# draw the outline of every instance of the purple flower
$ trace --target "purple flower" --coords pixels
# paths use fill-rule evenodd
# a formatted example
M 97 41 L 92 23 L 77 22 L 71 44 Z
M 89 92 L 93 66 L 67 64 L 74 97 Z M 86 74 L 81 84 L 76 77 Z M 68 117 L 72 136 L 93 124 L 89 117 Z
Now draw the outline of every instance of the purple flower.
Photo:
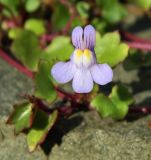
M 72 83 L 73 90 L 78 93 L 89 93 L 93 88 L 93 81 L 98 84 L 100 85 L 104 85 L 112 81 L 113 74 L 112 70 L 108 64 L 97 64 L 96 57 L 94 50 L 95 45 L 96 33 L 94 27 L 90 25 L 88 25 L 83 29 L 79 26 L 75 27 L 72 32 L 72 42 L 75 48 L 75 49 L 71 56 L 69 61 L 67 62 L 59 62 L 54 65 L 51 70 L 51 73 L 55 80 L 62 84 L 70 81 L 73 80 Z

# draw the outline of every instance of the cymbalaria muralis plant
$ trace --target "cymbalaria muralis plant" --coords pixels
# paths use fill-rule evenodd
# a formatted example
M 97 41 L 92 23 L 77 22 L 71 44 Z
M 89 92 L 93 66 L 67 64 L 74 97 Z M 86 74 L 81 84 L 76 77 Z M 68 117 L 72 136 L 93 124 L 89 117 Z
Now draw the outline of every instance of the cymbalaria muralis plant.
M 72 32 L 72 42 L 75 47 L 75 49 L 68 62 L 59 62 L 54 65 L 51 71 L 53 77 L 60 83 L 66 83 L 73 79 L 72 85 L 75 92 L 80 93 L 88 93 L 92 91 L 93 87 L 93 81 L 100 85 L 104 85 L 112 81 L 113 74 L 112 70 L 108 64 L 97 64 L 96 56 L 94 50 L 96 38 L 96 34 L 95 30 L 92 25 L 87 25 L 84 29 L 84 30 L 79 26 L 74 28 Z
M 70 42 L 70 38 L 66 36 L 56 36 L 43 50 L 39 45 L 38 35 L 27 29 L 17 29 L 13 32 L 17 35 L 13 35 L 12 52 L 17 59 L 21 61 L 24 66 L 31 71 L 29 75 L 33 77 L 35 84 L 35 91 L 30 95 L 25 95 L 25 101 L 14 106 L 14 110 L 8 119 L 8 124 L 14 124 L 16 135 L 22 131 L 26 130 L 28 147 L 31 152 L 35 150 L 37 146 L 43 143 L 48 133 L 54 125 L 59 120 L 60 116 L 67 117 L 74 113 L 75 111 L 83 109 L 89 110 L 91 108 L 95 109 L 103 118 L 107 117 L 111 117 L 115 119 L 123 119 L 128 112 L 128 107 L 133 101 L 132 96 L 124 85 L 116 85 L 111 88 L 111 94 L 106 95 L 99 90 L 99 85 L 105 85 L 112 81 L 113 76 L 113 72 L 111 68 L 123 61 L 127 56 L 129 47 L 124 43 L 120 43 L 120 36 L 118 32 L 107 33 L 102 36 L 96 31 L 92 25 L 88 25 L 83 28 L 79 26 L 75 27 L 72 32 L 72 38 L 71 38 L 74 48 L 72 46 Z M 72 92 L 68 90 L 66 86 L 70 85 L 69 81 L 72 81 Z M 64 89 L 62 88 L 62 84 L 65 84 Z M 96 83 L 94 88 L 94 82 Z M 57 84 L 54 79 L 58 82 Z

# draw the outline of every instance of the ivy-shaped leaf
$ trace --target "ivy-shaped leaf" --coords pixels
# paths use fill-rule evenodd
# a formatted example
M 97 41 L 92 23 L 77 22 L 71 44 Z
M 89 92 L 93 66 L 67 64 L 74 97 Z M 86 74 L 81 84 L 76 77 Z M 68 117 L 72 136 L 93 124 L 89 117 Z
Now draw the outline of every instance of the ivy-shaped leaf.
M 92 100 L 90 105 L 95 108 L 98 112 L 103 118 L 110 117 L 114 118 L 115 119 L 123 119 L 126 115 L 128 113 L 128 109 L 129 105 L 133 103 L 134 99 L 133 101 L 132 95 L 129 92 L 127 88 L 123 86 L 114 86 L 112 89 L 112 91 L 109 97 L 108 97 L 103 94 L 99 94 L 95 96 L 93 100 Z
M 27 139 L 28 147 L 30 152 L 34 151 L 36 147 L 44 141 L 48 133 L 56 121 L 56 120 L 58 116 L 58 112 L 56 111 L 53 112 L 49 115 L 48 115 L 44 112 L 43 111 L 38 109 L 33 123 L 32 127 L 29 131 L 27 135 Z
M 57 94 L 52 83 L 50 79 L 50 72 L 51 66 L 48 61 L 41 60 L 39 64 L 39 68 L 37 73 L 35 77 L 36 88 L 35 92 L 35 96 L 41 99 L 43 99 L 47 101 L 49 103 L 50 103 L 56 99 L 57 95 Z
M 7 122 L 7 123 L 12 124 L 14 124 L 15 128 L 15 133 L 17 134 L 23 130 L 29 128 L 32 124 L 33 113 L 32 108 L 33 108 L 33 104 L 32 104 L 28 102 L 24 102 L 26 103 L 19 104 L 15 106 L 14 105 L 14 110 L 12 114 L 10 116 Z
M 108 33 L 101 37 L 99 33 L 97 33 L 96 38 L 96 45 L 95 50 L 97 58 L 98 63 L 106 63 L 113 67 L 121 62 L 128 56 L 128 52 L 129 48 L 127 44 L 123 43 L 120 42 L 120 36 L 118 32 L 114 32 L 112 33 Z

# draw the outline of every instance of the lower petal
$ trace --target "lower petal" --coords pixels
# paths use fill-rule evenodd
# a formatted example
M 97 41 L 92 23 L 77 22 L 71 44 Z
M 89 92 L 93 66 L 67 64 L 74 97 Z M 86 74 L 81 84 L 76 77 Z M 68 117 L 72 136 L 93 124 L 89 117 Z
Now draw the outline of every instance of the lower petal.
M 113 76 L 113 72 L 110 66 L 106 64 L 96 64 L 91 67 L 91 72 L 93 79 L 97 84 L 104 85 L 112 81 Z
M 89 93 L 93 88 L 93 81 L 90 71 L 88 69 L 80 68 L 82 69 L 78 69 L 75 74 L 73 80 L 72 84 L 73 88 L 76 93 Z
M 70 61 L 66 62 L 67 63 L 63 62 L 59 62 L 54 65 L 51 70 L 51 73 L 54 79 L 60 83 L 66 83 L 70 81 L 70 79 L 71 81 L 73 77 L 76 69 L 75 65 Z

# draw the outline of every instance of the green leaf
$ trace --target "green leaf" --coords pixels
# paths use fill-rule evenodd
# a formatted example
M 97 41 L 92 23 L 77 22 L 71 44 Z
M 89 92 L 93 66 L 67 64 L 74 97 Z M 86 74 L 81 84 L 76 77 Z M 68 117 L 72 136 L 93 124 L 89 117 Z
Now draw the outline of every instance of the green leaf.
M 100 115 L 104 118 L 108 117 L 112 117 L 114 119 L 119 120 L 124 118 L 128 112 L 128 106 L 134 102 L 132 95 L 131 95 L 126 87 L 120 85 L 118 86 L 114 86 L 112 89 L 112 91 L 109 97 L 108 97 L 103 94 L 99 94 L 94 97 L 90 105 L 96 109 Z
M 16 39 L 18 35 L 19 35 L 22 30 L 21 28 L 11 28 L 8 33 L 9 38 L 12 39 Z
M 46 54 L 43 55 L 42 59 L 49 60 L 49 62 L 53 63 L 52 62 L 52 60 L 63 61 L 65 61 L 69 59 L 73 51 L 73 48 L 70 42 L 70 38 L 69 37 L 61 36 L 57 36 L 59 37 L 54 38 L 52 42 L 48 46 L 45 51 L 46 51 Z
M 82 18 L 88 18 L 89 15 L 89 11 L 90 7 L 89 3 L 85 2 L 78 2 L 76 6 L 78 12 Z
M 42 143 L 45 139 L 48 133 L 56 121 L 56 120 L 58 116 L 58 112 L 56 111 L 53 112 L 49 115 L 48 115 L 44 112 L 43 111 L 38 109 L 34 120 L 32 128 L 30 130 L 27 135 L 27 139 L 28 147 L 30 152 L 34 151 L 37 146 L 38 145 Z
M 112 89 L 112 91 L 109 97 L 110 97 L 111 100 L 116 107 L 116 109 L 117 111 L 116 110 L 114 117 L 115 115 L 115 118 L 121 119 L 125 117 L 128 112 L 128 109 L 129 105 L 133 103 L 134 102 L 133 98 L 131 94 L 125 86 L 120 85 L 118 86 L 114 86 Z
M 38 36 L 39 36 L 45 33 L 46 31 L 44 24 L 45 23 L 41 20 L 39 19 L 28 19 L 25 23 L 25 29 L 29 30 L 33 32 Z
M 102 15 L 104 19 L 108 21 L 110 23 L 114 23 L 112 24 L 120 22 L 127 14 L 127 12 L 125 8 L 125 7 L 120 4 L 116 2 L 114 3 L 110 3 L 110 5 L 104 7 L 103 12 L 102 10 Z
M 50 20 L 52 20 L 53 28 L 56 32 L 57 31 L 65 27 L 67 23 L 68 22 L 70 17 L 69 10 L 69 9 L 60 3 L 56 3 L 55 8 L 55 9 L 52 15 L 52 19 Z
M 114 23 L 112 24 L 120 22 L 127 14 L 127 12 L 124 6 L 117 0 L 96 0 L 97 5 L 99 6 L 102 17 L 108 22 L 110 23 Z
M 149 9 L 151 6 L 151 0 L 129 0 L 129 2 L 131 2 L 137 5 L 142 8 L 147 9 Z
M 43 52 L 41 48 L 40 49 L 39 41 L 35 34 L 30 31 L 26 30 L 21 30 L 15 39 L 12 45 L 12 51 L 17 59 L 21 61 L 25 66 L 34 71 L 36 71 L 38 65 L 39 59 L 42 53 Z
M 124 43 L 120 43 L 120 36 L 118 32 L 112 32 L 114 33 L 109 33 L 105 34 L 102 38 L 97 32 L 96 41 L 96 45 L 95 49 L 98 63 L 106 63 L 113 67 L 114 66 L 118 64 L 124 60 L 128 55 L 128 51 L 129 49 L 128 45 Z
M 102 19 L 101 22 L 99 18 L 94 18 L 92 21 L 92 25 L 95 26 L 96 30 L 100 32 L 100 33 L 104 33 L 107 26 L 107 24 L 105 20 L 103 21 Z
M 25 5 L 26 11 L 29 12 L 33 12 L 37 10 L 40 6 L 41 2 L 40 0 L 26 0 L 25 3 L 26 1 Z
M 95 108 L 96 108 L 97 112 L 104 118 L 108 117 L 112 117 L 113 114 L 116 107 L 114 105 L 110 100 L 110 99 L 103 94 L 97 94 L 99 95 L 95 96 L 93 100 L 92 100 L 90 105 Z
M 11 16 L 17 16 L 18 14 L 18 7 L 20 3 L 20 0 L 0 0 L 0 3 L 4 5 L 5 9 L 4 7 L 5 10 L 7 7 L 8 10 L 7 11 L 11 13 L 9 14 L 14 14 Z M 4 11 L 6 14 L 6 10 Z
M 47 101 L 49 103 L 50 103 L 56 99 L 57 95 L 57 94 L 52 83 L 50 79 L 50 70 L 51 66 L 48 62 L 48 61 L 41 60 L 39 66 L 38 72 L 35 77 L 36 88 L 35 92 L 35 96 L 41 99 L 43 99 Z
M 12 124 L 16 125 L 15 126 L 15 133 L 17 134 L 23 130 L 29 128 L 31 126 L 32 122 L 33 111 L 32 113 L 33 104 L 29 103 L 30 102 L 27 102 L 14 106 L 14 110 L 10 117 L 9 118 L 7 122 L 7 123 Z

